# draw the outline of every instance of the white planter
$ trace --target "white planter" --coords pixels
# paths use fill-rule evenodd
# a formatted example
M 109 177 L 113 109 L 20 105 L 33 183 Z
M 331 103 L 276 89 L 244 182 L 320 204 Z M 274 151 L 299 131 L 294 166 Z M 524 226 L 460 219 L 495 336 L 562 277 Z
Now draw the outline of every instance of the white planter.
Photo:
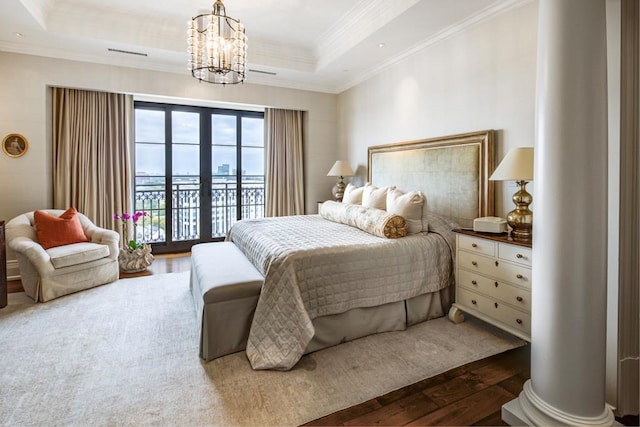
M 121 247 L 118 259 L 119 263 L 120 271 L 128 273 L 140 272 L 146 270 L 153 262 L 154 258 L 151 252 L 151 246 L 144 243 L 143 247 L 132 252 L 122 248 Z

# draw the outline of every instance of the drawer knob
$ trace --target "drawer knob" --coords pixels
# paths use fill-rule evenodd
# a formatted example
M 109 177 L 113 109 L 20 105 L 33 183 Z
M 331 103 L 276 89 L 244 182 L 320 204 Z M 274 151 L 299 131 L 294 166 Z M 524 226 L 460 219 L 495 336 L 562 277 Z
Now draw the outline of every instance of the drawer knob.
M 523 298 L 519 296 L 516 298 L 518 302 L 522 302 L 523 300 Z
M 496 267 L 499 266 L 499 263 L 496 259 L 495 263 Z
M 476 261 L 472 261 L 472 265 L 475 266 L 477 266 L 478 265 Z
M 476 300 L 472 299 L 474 300 L 471 300 L 472 304 L 476 305 L 477 304 Z
M 525 258 L 525 256 L 519 253 L 516 255 L 516 258 L 521 259 Z
M 477 248 L 479 246 L 475 243 L 473 243 L 470 245 L 474 248 Z
M 497 281 L 495 282 L 494 283 L 495 287 L 498 287 L 499 285 Z
M 516 276 L 518 279 L 522 279 L 525 277 L 521 274 L 517 274 Z
M 498 304 L 499 303 L 495 302 L 494 303 L 495 308 L 498 308 Z
M 516 321 L 518 324 L 522 324 L 522 320 L 520 319 L 516 319 Z
M 476 280 L 472 280 L 472 282 L 470 282 L 474 285 L 477 285 L 477 281 Z

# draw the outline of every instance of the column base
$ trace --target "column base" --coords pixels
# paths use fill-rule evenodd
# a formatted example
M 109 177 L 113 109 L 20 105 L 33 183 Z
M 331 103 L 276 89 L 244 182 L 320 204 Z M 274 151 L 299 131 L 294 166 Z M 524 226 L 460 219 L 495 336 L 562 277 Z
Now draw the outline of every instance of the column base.
M 605 407 L 603 413 L 596 417 L 582 417 L 567 413 L 556 408 L 548 404 L 535 394 L 531 386 L 531 380 L 527 380 L 522 391 L 517 399 L 513 400 L 502 406 L 502 419 L 510 425 L 546 426 L 551 425 L 571 425 L 594 426 L 608 426 L 617 425 L 611 407 L 605 403 Z
M 506 423 L 511 426 L 532 426 L 531 422 L 526 416 L 522 410 L 520 406 L 519 397 L 502 406 L 501 415 L 502 420 Z

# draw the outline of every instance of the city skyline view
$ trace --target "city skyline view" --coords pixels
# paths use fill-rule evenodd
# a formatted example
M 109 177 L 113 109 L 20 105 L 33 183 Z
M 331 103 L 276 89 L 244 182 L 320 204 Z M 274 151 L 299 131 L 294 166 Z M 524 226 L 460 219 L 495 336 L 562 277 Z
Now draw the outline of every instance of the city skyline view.
M 159 110 L 135 109 L 135 170 L 137 176 L 165 176 L 165 112 Z M 172 129 L 172 175 L 198 176 L 200 172 L 200 116 L 199 112 L 172 111 L 171 121 Z M 211 166 L 212 173 L 219 175 L 219 171 L 228 170 L 230 175 L 235 175 L 236 165 L 236 115 L 211 114 L 212 153 Z M 264 122 L 263 118 L 241 117 L 242 144 L 241 157 L 243 175 L 264 175 Z M 226 169 L 223 165 L 230 165 Z

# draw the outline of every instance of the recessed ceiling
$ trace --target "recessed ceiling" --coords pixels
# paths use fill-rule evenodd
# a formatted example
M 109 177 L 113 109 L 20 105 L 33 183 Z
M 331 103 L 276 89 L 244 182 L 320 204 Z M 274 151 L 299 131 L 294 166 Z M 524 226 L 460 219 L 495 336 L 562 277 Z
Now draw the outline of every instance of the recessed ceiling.
M 339 93 L 360 82 L 415 51 L 527 0 L 277 0 L 225 0 L 227 15 L 241 20 L 245 26 L 248 38 L 248 67 L 250 71 L 245 82 L 334 93 Z M 4 51 L 187 74 L 186 34 L 187 22 L 198 13 L 211 12 L 213 0 L 3 0 L 0 4 L 0 51 Z

